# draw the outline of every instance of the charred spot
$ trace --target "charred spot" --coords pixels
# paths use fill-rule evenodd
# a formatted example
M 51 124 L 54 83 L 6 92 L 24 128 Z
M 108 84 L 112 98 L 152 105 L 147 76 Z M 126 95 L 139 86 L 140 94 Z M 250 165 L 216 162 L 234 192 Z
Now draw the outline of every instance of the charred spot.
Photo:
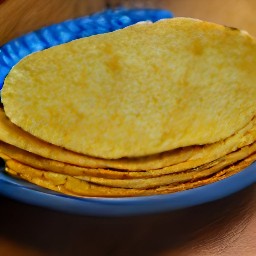
M 226 28 L 231 30 L 234 31 L 239 31 L 239 29 L 235 27 L 225 26 Z

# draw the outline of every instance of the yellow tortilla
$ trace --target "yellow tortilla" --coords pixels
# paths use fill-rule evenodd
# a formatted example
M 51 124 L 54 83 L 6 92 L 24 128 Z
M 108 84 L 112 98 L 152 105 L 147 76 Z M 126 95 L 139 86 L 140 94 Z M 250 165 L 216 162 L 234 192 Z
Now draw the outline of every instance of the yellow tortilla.
M 77 178 L 96 184 L 113 187 L 127 188 L 144 189 L 154 188 L 156 187 L 168 185 L 175 183 L 188 182 L 186 181 L 194 180 L 206 177 L 222 170 L 228 166 L 246 158 L 250 155 L 256 151 L 256 142 L 254 144 L 243 148 L 220 159 L 216 160 L 216 163 L 213 163 L 212 166 L 201 166 L 194 169 L 191 169 L 184 172 L 176 173 L 165 175 L 159 177 L 134 179 L 109 179 L 97 177 L 84 176 L 76 177 Z
M 223 141 L 250 123 L 256 112 L 255 100 L 256 96 L 256 45 L 255 40 L 245 32 L 210 23 L 188 18 L 175 18 L 154 23 L 139 24 L 114 32 L 77 40 L 29 55 L 17 64 L 6 77 L 1 96 L 6 114 L 13 123 L 35 136 L 55 145 L 83 154 L 100 158 L 113 159 L 125 157 L 142 157 L 193 145 L 203 145 Z
M 232 136 L 223 141 L 216 143 L 199 147 L 199 146 L 183 148 L 146 157 L 138 158 L 125 158 L 114 160 L 110 160 L 95 158 L 79 154 L 45 142 L 29 134 L 10 122 L 6 117 L 4 112 L 0 108 L 0 141 L 7 143 L 29 152 L 47 159 L 48 164 L 42 169 L 50 169 L 47 166 L 51 166 L 53 172 L 62 167 L 55 166 L 55 163 L 49 162 L 50 159 L 77 166 L 92 168 L 110 168 L 134 171 L 150 170 L 152 175 L 161 175 L 193 168 L 210 162 L 240 148 L 253 143 L 256 139 L 256 119 L 253 119 L 248 125 Z M 42 159 L 28 153 L 21 153 L 18 149 L 15 158 L 13 155 L 16 149 L 12 147 L 12 157 L 20 161 L 23 154 L 25 159 L 32 162 L 40 161 Z M 45 160 L 38 164 L 44 165 Z M 82 171 L 77 169 L 78 173 Z M 158 170 L 154 171 L 154 169 L 162 169 Z M 37 168 L 39 166 L 33 166 Z
M 47 172 L 35 169 L 17 162 L 12 162 L 11 167 L 6 167 L 6 172 L 16 177 L 18 177 L 40 186 L 46 188 L 59 192 L 75 196 L 86 197 L 90 196 L 97 197 L 120 197 L 141 196 L 172 193 L 194 188 L 212 183 L 228 177 L 244 169 L 256 160 L 256 154 L 252 154 L 251 156 L 239 162 L 224 169 L 212 176 L 196 180 L 192 180 L 188 182 L 174 184 L 151 189 L 130 189 L 109 187 L 98 185 L 69 176 L 61 174 Z
M 252 145 L 245 147 L 222 158 L 215 161 L 209 165 L 205 165 L 182 172 L 167 175 L 163 175 L 159 177 L 143 178 L 143 177 L 131 179 L 126 179 L 125 174 L 121 179 L 117 179 L 101 177 L 90 176 L 86 175 L 74 177 L 94 184 L 111 187 L 126 188 L 144 189 L 148 189 L 162 186 L 167 185 L 179 183 L 206 177 L 215 173 L 223 169 L 228 166 L 248 157 L 250 155 L 256 151 L 256 143 L 252 144 Z M 17 164 L 17 161 L 11 159 L 7 159 L 6 164 L 10 168 L 15 170 L 15 164 Z M 65 171 L 60 174 L 67 174 L 72 177 L 68 172 Z M 94 170 L 95 172 L 98 170 Z
M 256 143 L 251 144 L 250 146 L 244 147 L 237 151 L 224 156 L 212 162 L 198 166 L 188 165 L 194 161 L 187 162 L 156 170 L 152 170 L 137 172 L 122 171 L 106 169 L 101 169 L 85 168 L 72 165 L 48 159 L 35 155 L 2 142 L 0 142 L 0 156 L 3 155 L 5 160 L 10 159 L 14 159 L 21 163 L 37 169 L 64 174 L 72 176 L 80 176 L 78 178 L 93 182 L 95 183 L 116 186 L 133 186 L 134 183 L 137 186 L 144 186 L 148 184 L 154 188 L 155 184 L 159 185 L 159 182 L 168 183 L 172 180 L 176 182 L 177 179 L 189 179 L 193 176 L 198 175 L 204 176 L 208 173 L 203 171 L 211 168 L 210 172 L 214 172 L 218 171 L 220 167 L 223 168 L 223 164 L 230 164 L 246 157 L 256 150 Z M 132 182 L 128 180 L 132 178 Z
M 23 150 L 16 147 L 0 141 L 0 155 L 4 160 L 11 159 L 17 160 L 19 162 L 37 169 L 64 174 L 72 176 L 85 176 L 83 175 L 96 177 L 113 178 L 120 178 L 118 179 L 126 178 L 129 174 L 129 172 L 124 172 L 115 170 L 95 168 L 90 168 L 82 167 L 61 162 L 45 158 Z M 136 174 L 136 172 L 133 173 Z
M 53 172 L 70 175 L 71 176 L 80 176 L 99 177 L 117 179 L 125 179 L 144 178 L 148 178 L 160 176 L 172 173 L 175 173 L 184 171 L 195 167 L 194 165 L 190 168 L 189 163 L 185 163 L 164 168 L 155 170 L 151 170 L 136 172 L 130 172 L 129 170 L 123 171 L 116 170 L 97 168 L 89 168 L 76 166 L 53 160 L 41 157 L 18 148 L 0 141 L 0 156 L 5 160 L 12 159 L 16 160 L 21 163 L 32 167 L 38 169 Z M 219 160 L 214 161 L 199 167 L 207 168 L 208 168 L 216 164 Z M 184 167 L 184 169 L 181 168 Z

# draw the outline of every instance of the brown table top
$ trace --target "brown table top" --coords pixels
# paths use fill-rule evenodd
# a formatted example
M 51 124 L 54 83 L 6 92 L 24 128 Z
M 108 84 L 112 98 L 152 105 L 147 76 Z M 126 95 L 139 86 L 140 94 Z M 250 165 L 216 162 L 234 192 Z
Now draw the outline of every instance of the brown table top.
M 232 255 L 251 256 L 256 255 L 256 186 L 252 186 L 229 197 L 211 203 L 182 210 L 158 214 L 129 217 L 110 218 L 79 216 L 62 213 L 13 201 L 0 196 L 0 255 L 28 256 L 33 255 L 59 255 L 63 256 L 70 255 L 148 255 L 209 256 L 217 255 L 226 256 Z
M 34 206 L 23 204 L 4 197 L 0 197 L 0 255 L 14 256 L 47 255 L 157 255 L 165 256 L 174 255 L 182 256 L 193 255 L 203 256 L 226 255 L 256 256 L 256 184 L 244 190 L 226 198 L 211 203 L 182 210 L 157 214 L 133 217 L 109 218 L 90 217 L 73 215 L 57 212 Z M 26 32 L 57 21 L 91 12 L 103 7 L 103 1 L 83 0 L 36 0 L 1 0 L 0 5 L 0 45 L 14 37 Z M 255 14 L 256 0 L 211 0 L 161 0 L 164 6 L 171 9 L 178 16 L 187 16 L 199 18 L 245 29 L 256 36 L 256 23 Z

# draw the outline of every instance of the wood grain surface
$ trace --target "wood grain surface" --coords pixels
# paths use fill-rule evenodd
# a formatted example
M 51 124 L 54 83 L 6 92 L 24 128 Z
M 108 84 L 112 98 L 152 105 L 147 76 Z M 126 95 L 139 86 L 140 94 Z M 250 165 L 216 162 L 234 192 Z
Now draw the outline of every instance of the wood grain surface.
M 55 23 L 60 22 L 68 18 L 78 17 L 86 14 L 95 12 L 104 9 L 106 2 L 116 4 L 121 1 L 115 0 L 110 1 L 96 0 L 0 0 L 0 45 L 3 44 L 11 39 L 38 28 Z M 256 1 L 254 0 L 169 0 L 154 0 L 160 7 L 164 7 L 173 11 L 176 16 L 187 16 L 215 22 L 226 25 L 236 27 L 247 30 L 252 34 L 256 36 L 256 23 L 255 19 Z M 128 1 L 132 5 L 137 1 L 126 0 L 126 5 Z M 143 0 L 138 1 L 143 3 Z
M 70 215 L 20 203 L 4 197 L 0 197 L 0 256 L 33 256 L 104 255 L 122 256 L 127 255 L 156 255 L 167 256 L 171 255 L 184 256 L 227 256 L 231 255 L 246 256 L 256 256 L 256 187 L 255 185 L 229 197 L 207 204 L 178 211 L 144 216 L 116 218 L 100 218 Z M 0 45 L 26 32 L 54 23 L 62 21 L 68 18 L 76 17 L 104 9 L 105 1 L 95 0 L 0 0 Z M 256 37 L 256 23 L 255 18 L 256 0 L 162 0 L 161 5 L 172 10 L 176 16 L 188 16 L 216 22 L 227 25 L 247 30 Z
M 256 256 L 256 186 L 252 186 L 236 194 L 218 201 L 199 206 L 177 211 L 145 216 L 114 218 L 98 218 L 72 215 L 51 211 L 46 209 L 19 203 L 0 196 L 0 255 L 15 256 L 45 256 L 54 255 L 58 256 L 81 255 L 95 256 L 102 255 L 121 256 L 126 255 L 151 256 L 155 255 L 168 256 L 172 255 L 183 256 Z

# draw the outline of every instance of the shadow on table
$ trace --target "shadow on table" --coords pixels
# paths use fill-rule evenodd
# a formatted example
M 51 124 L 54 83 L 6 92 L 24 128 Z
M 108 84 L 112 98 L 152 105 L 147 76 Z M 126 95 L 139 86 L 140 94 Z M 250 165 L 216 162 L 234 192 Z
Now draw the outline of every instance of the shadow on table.
M 152 215 L 133 217 L 111 218 L 99 218 L 70 215 L 52 211 L 37 207 L 26 205 L 1 197 L 0 198 L 0 237 L 26 248 L 26 247 L 42 253 L 39 255 L 91 255 L 189 255 L 183 252 L 187 250 L 197 252 L 204 250 L 205 244 L 207 247 L 214 246 L 217 242 L 219 253 L 232 243 L 236 239 L 246 226 L 253 214 L 252 210 L 255 206 L 256 187 L 252 186 L 236 194 L 218 201 L 199 206 L 173 212 Z

